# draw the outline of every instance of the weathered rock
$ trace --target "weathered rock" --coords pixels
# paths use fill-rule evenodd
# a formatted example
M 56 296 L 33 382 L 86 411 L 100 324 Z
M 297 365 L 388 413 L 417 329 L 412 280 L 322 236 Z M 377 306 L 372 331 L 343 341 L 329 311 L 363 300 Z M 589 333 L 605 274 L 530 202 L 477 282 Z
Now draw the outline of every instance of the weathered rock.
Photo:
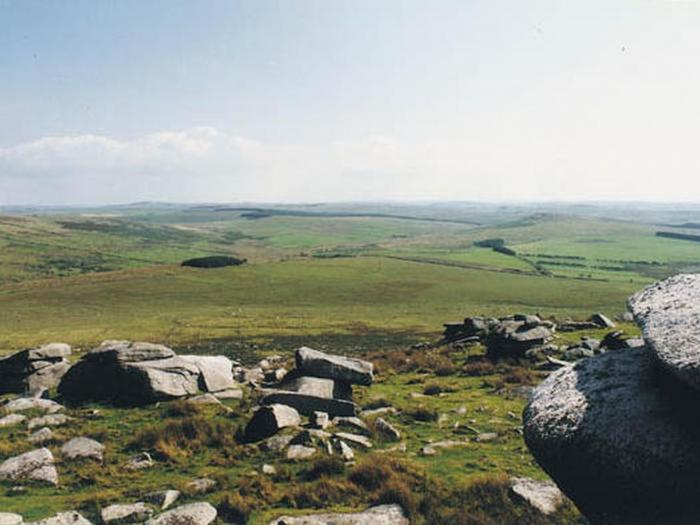
M 354 416 L 352 417 L 333 417 L 332 424 L 336 427 L 340 429 L 347 429 L 353 432 L 360 433 L 367 436 L 371 435 L 369 428 L 365 422 L 359 418 Z
M 603 314 L 598 312 L 593 314 L 589 320 L 596 325 L 601 328 L 612 328 L 616 326 L 614 322 L 609 318 Z
M 12 513 L 4 512 L 0 512 L 0 525 L 20 525 L 23 523 L 23 519 L 21 515 Z
M 665 368 L 686 384 L 696 389 L 700 389 L 700 327 L 700 274 L 680 274 L 650 286 L 630 299 L 629 304 L 635 318 L 642 328 L 644 338 L 648 346 Z
M 278 435 L 270 437 L 260 444 L 261 450 L 277 452 L 281 451 L 285 448 L 290 444 L 294 437 L 294 436 L 290 434 L 284 435 Z
M 294 436 L 290 443 L 291 444 L 314 445 L 323 444 L 331 439 L 331 434 L 321 429 L 305 429 Z
M 131 404 L 141 404 L 187 396 L 197 392 L 200 370 L 198 366 L 174 354 L 172 350 L 164 346 L 148 343 L 130 343 L 126 341 L 109 341 L 87 353 L 81 360 L 72 367 L 59 383 L 59 391 L 66 399 L 76 402 L 87 400 L 99 400 Z
M 310 416 L 309 421 L 310 425 L 316 428 L 323 429 L 327 428 L 330 424 L 330 420 L 329 416 L 326 412 L 316 411 Z
M 199 386 L 201 390 L 208 392 L 217 392 L 235 388 L 235 383 L 233 377 L 233 364 L 231 360 L 224 356 L 213 356 L 185 355 L 179 357 L 197 366 L 200 372 L 199 379 Z
M 264 391 L 265 395 L 260 402 L 265 405 L 269 405 L 280 404 L 292 407 L 300 413 L 306 416 L 310 416 L 315 412 L 319 411 L 328 413 L 330 417 L 339 416 L 354 416 L 357 412 L 357 405 L 350 401 L 339 399 L 328 398 L 288 391 L 268 389 Z
M 391 505 L 383 505 L 370 508 L 363 512 L 359 513 L 327 514 L 318 514 L 303 516 L 290 517 L 286 516 L 273 520 L 269 525 L 410 525 L 409 521 L 406 517 L 402 508 L 398 505 L 393 504 Z
M 3 407 L 7 412 L 12 412 L 12 413 L 30 410 L 37 410 L 52 414 L 63 411 L 65 407 L 57 402 L 47 399 L 28 397 L 19 397 L 6 403 Z
M 380 417 L 375 420 L 375 426 L 378 431 L 387 439 L 392 441 L 396 441 L 400 440 L 401 436 L 400 431 L 384 419 Z
M 553 373 L 536 389 L 524 413 L 524 432 L 526 443 L 542 467 L 593 523 L 693 523 L 700 513 L 696 473 L 700 472 L 700 417 L 697 413 L 698 393 L 657 373 L 654 355 L 646 349 L 629 349 L 584 360 Z
M 201 502 L 199 503 L 192 503 L 175 508 L 147 521 L 146 525 L 209 525 L 217 518 L 217 510 L 209 503 Z
M 486 341 L 488 355 L 495 358 L 506 357 L 521 357 L 527 351 L 533 348 L 545 345 L 553 336 L 551 328 L 533 320 L 529 322 L 522 317 L 505 318 L 492 328 L 487 336 Z
M 15 481 L 35 481 L 54 485 L 58 485 L 58 474 L 54 465 L 54 458 L 51 452 L 45 448 L 40 448 L 8 459 L 0 464 L 0 480 Z
M 545 515 L 550 515 L 557 511 L 564 501 L 562 493 L 556 485 L 549 481 L 539 481 L 528 478 L 521 478 L 515 477 L 510 480 L 511 485 L 510 489 L 514 496 L 522 500 Z
M 218 483 L 214 480 L 209 478 L 198 478 L 188 482 L 186 485 L 187 493 L 192 494 L 205 494 L 214 490 Z
M 24 415 L 20 414 L 13 414 L 15 413 L 0 418 L 0 428 L 2 428 L 11 426 L 15 426 L 25 421 L 28 418 Z
M 339 440 L 335 440 L 335 448 L 338 453 L 340 453 L 341 457 L 346 461 L 353 461 L 355 456 L 354 457 L 354 452 L 352 448 L 344 441 L 341 439 L 337 439 Z
M 31 434 L 28 438 L 29 442 L 35 445 L 40 445 L 48 442 L 53 440 L 54 436 L 53 432 L 49 427 L 44 427 Z
M 308 459 L 315 455 L 317 451 L 317 449 L 313 447 L 309 447 L 304 445 L 290 445 L 287 450 L 286 458 L 290 460 L 303 460 Z
M 51 414 L 44 416 L 30 419 L 28 423 L 28 428 L 30 431 L 40 427 L 49 426 L 62 426 L 66 424 L 72 420 L 72 418 L 63 414 Z
M 565 360 L 570 361 L 575 361 L 583 358 L 592 357 L 596 354 L 594 351 L 584 347 L 574 347 L 566 350 L 563 356 Z
M 214 392 L 214 396 L 218 399 L 222 400 L 239 399 L 243 399 L 243 393 L 242 389 L 238 388 L 233 388 L 217 392 Z
M 369 385 L 373 382 L 373 367 L 372 363 L 358 359 L 328 354 L 305 347 L 298 349 L 295 356 L 297 369 L 312 376 L 339 380 L 354 384 Z
M 434 442 L 422 447 L 421 451 L 421 455 L 430 456 L 436 454 L 439 449 L 449 449 L 451 448 L 467 446 L 470 443 L 466 440 L 462 441 L 452 440 L 441 440 L 443 441 Z
M 141 523 L 147 520 L 153 516 L 154 512 L 153 508 L 143 502 L 138 502 L 131 504 L 116 504 L 105 507 L 101 511 L 101 520 L 104 525 L 123 525 Z
M 277 433 L 281 428 L 299 426 L 301 423 L 301 418 L 297 410 L 289 406 L 282 404 L 273 404 L 258 408 L 244 430 L 244 437 L 246 441 L 258 441 L 267 438 Z
M 371 441 L 366 437 L 361 435 L 349 433 L 341 432 L 336 432 L 335 436 L 343 440 L 362 447 L 365 448 L 370 448 L 373 446 Z
M 176 490 L 162 490 L 146 494 L 143 499 L 147 502 L 157 506 L 161 510 L 165 510 L 174 504 L 181 495 L 180 491 Z
M 51 517 L 38 521 L 24 524 L 27 525 L 92 525 L 90 521 L 84 518 L 81 514 L 76 511 L 69 511 L 67 512 L 61 512 Z
M 7 393 L 19 393 L 54 388 L 70 366 L 66 358 L 71 352 L 70 346 L 62 343 L 52 343 L 38 348 L 25 350 L 0 359 L 0 394 Z
M 149 453 L 145 452 L 140 452 L 129 459 L 125 466 L 126 470 L 139 470 L 152 467 L 155 463 Z
M 222 403 L 217 397 L 210 393 L 204 393 L 206 394 L 201 394 L 188 399 L 187 401 L 196 405 L 222 405 Z
M 277 469 L 272 465 L 268 464 L 264 464 L 261 469 L 261 472 L 266 475 L 274 475 L 277 473 Z
M 81 459 L 91 459 L 102 462 L 105 448 L 102 444 L 92 439 L 84 437 L 76 437 L 65 443 L 61 448 L 61 453 L 65 458 L 70 460 Z

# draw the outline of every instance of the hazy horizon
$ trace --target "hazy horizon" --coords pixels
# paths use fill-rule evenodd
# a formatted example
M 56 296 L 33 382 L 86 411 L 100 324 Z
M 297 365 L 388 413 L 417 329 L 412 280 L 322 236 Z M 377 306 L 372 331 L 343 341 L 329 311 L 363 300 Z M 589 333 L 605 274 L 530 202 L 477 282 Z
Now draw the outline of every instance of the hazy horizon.
M 700 73 L 696 64 L 700 49 L 700 2 L 666 0 L 562 3 L 549 1 L 439 2 L 400 1 L 228 1 L 76 2 L 0 1 L 0 205 L 92 206 L 143 201 L 308 203 L 313 202 L 637 202 L 694 203 L 700 201 L 700 152 L 694 140 L 700 133 Z

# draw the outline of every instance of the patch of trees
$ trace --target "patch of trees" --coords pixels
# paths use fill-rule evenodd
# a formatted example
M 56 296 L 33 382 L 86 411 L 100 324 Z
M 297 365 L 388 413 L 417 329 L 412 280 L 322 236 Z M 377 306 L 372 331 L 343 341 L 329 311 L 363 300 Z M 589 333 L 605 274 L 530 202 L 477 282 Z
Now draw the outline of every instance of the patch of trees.
M 500 238 L 494 238 L 490 239 L 486 239 L 474 242 L 473 244 L 478 247 L 491 248 L 501 248 L 505 246 L 505 240 Z
M 680 233 L 659 231 L 656 232 L 656 236 L 675 239 L 692 241 L 696 242 L 700 242 L 700 235 L 696 235 Z
M 521 256 L 531 257 L 535 257 L 543 259 L 555 259 L 576 260 L 585 260 L 586 258 L 582 256 L 566 255 L 555 255 L 536 253 L 522 253 Z
M 503 246 L 494 246 L 496 247 L 492 247 L 492 250 L 496 252 L 511 256 L 515 256 L 517 255 L 516 251 L 510 248 Z
M 204 257 L 194 258 L 186 260 L 181 263 L 181 266 L 200 268 L 219 268 L 229 266 L 236 266 L 244 264 L 247 260 L 229 256 L 206 256 Z

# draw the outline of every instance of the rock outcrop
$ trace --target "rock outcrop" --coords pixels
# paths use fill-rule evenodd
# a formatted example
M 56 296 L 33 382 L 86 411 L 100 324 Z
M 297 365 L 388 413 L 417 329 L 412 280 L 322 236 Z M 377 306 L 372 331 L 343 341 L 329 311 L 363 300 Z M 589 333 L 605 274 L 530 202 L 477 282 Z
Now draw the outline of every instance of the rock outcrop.
M 38 348 L 24 350 L 0 359 L 0 394 L 34 392 L 53 388 L 57 386 L 60 380 L 70 367 L 67 357 L 71 354 L 71 346 L 61 343 L 52 343 Z
M 553 373 L 537 388 L 524 412 L 524 436 L 527 444 L 540 464 L 589 519 L 592 524 L 677 524 L 696 523 L 700 512 L 700 490 L 696 481 L 700 468 L 700 417 L 696 408 L 700 400 L 695 373 L 700 363 L 700 276 L 680 275 L 652 286 L 630 299 L 630 305 L 637 321 L 641 324 L 647 346 L 614 350 L 565 367 Z
M 158 344 L 122 341 L 106 341 L 99 347 L 90 351 L 66 373 L 59 385 L 59 393 L 73 403 L 88 400 L 108 401 L 120 404 L 142 404 L 183 397 L 197 393 L 201 389 L 227 390 L 233 386 L 232 362 L 223 356 L 178 356 L 169 348 Z
M 332 379 L 349 383 L 368 386 L 373 382 L 373 367 L 372 363 L 358 359 L 328 354 L 307 347 L 303 347 L 297 350 L 295 357 L 297 370 L 308 375 L 316 377 Z
M 306 516 L 289 517 L 285 516 L 272 521 L 269 525 L 409 525 L 409 521 L 406 517 L 402 508 L 398 505 L 382 505 L 368 509 L 364 512 L 356 513 L 330 514 L 317 514 Z
M 248 423 L 244 432 L 244 439 L 251 442 L 262 440 L 272 436 L 283 428 L 298 426 L 302 423 L 299 413 L 292 407 L 282 404 L 273 404 L 268 406 L 263 406 L 257 409 L 252 418 Z

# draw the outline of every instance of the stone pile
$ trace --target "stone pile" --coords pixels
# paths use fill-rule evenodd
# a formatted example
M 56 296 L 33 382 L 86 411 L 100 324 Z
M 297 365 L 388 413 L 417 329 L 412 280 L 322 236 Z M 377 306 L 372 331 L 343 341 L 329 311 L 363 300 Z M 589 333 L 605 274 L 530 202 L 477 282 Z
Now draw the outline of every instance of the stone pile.
M 201 391 L 223 396 L 237 389 L 233 377 L 233 363 L 225 356 L 177 356 L 173 350 L 163 345 L 141 342 L 117 341 L 106 341 L 98 347 L 90 351 L 71 367 L 63 377 L 58 388 L 60 395 L 72 402 L 81 402 L 90 400 L 113 402 L 119 404 L 143 404 L 193 395 Z
M 700 275 L 677 275 L 651 286 L 631 298 L 629 304 L 635 319 L 643 331 L 644 346 L 622 348 L 566 366 L 552 374 L 537 388 L 524 412 L 524 431 L 526 443 L 539 463 L 593 524 L 677 524 L 696 523 L 700 514 L 700 488 L 697 481 L 700 470 L 700 416 L 696 408 L 700 402 Z
M 21 351 L 0 359 L 0 394 L 35 392 L 39 393 L 43 390 L 47 390 L 56 387 L 62 377 L 70 367 L 67 357 L 71 354 L 71 346 L 61 343 L 52 343 L 41 347 Z

